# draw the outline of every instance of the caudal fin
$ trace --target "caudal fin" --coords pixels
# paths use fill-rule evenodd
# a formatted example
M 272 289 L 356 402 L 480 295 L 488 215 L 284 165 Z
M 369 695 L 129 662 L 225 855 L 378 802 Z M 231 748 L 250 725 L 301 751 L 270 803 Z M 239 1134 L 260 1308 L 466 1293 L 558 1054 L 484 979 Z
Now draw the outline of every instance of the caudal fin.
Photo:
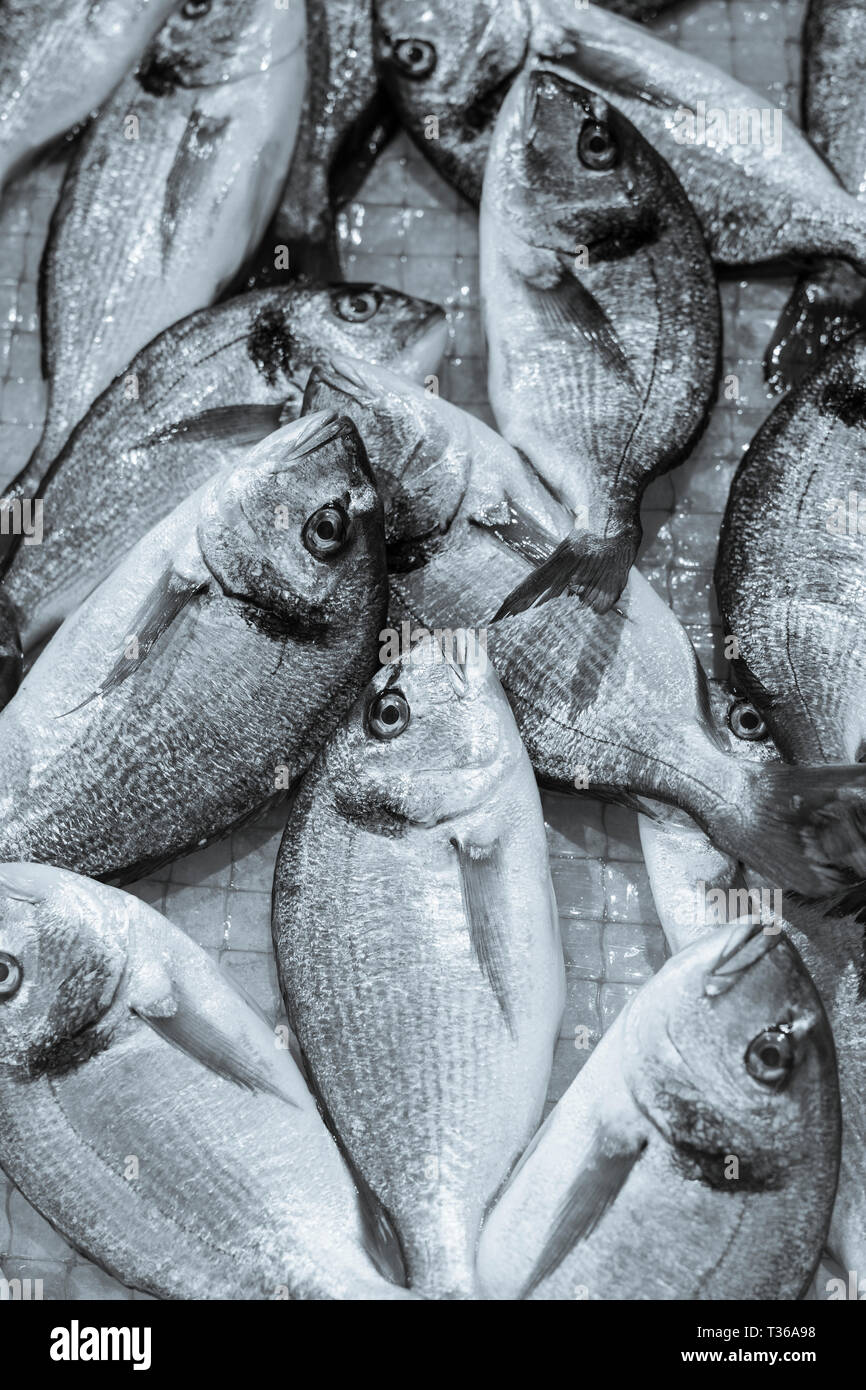
M 745 781 L 745 799 L 725 815 L 725 824 L 709 829 L 721 846 L 764 875 L 777 887 L 811 898 L 828 897 L 866 878 L 866 766 L 860 764 L 813 767 L 765 763 L 741 765 Z
M 819 364 L 825 355 L 866 325 L 866 281 L 849 266 L 841 263 L 829 266 L 823 271 L 798 281 L 780 317 L 764 358 L 764 368 L 767 381 L 775 391 L 780 392 L 798 384 L 806 374 Z
M 604 538 L 585 531 L 573 531 L 507 596 L 496 613 L 493 621 L 519 613 L 568 592 L 580 597 L 586 604 L 599 613 L 606 612 L 617 602 L 627 582 L 630 569 L 635 560 L 640 540 L 639 526 L 631 530 Z

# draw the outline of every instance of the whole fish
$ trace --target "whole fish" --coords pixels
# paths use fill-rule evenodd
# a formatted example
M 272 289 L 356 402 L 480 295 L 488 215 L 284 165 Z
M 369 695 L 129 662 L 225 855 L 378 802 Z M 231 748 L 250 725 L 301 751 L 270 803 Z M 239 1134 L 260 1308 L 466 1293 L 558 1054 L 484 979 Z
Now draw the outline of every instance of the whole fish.
M 862 57 L 866 35 L 866 7 L 861 0 L 810 0 L 803 31 L 803 128 L 851 195 L 863 201 L 866 188 L 866 63 Z M 866 281 L 845 263 L 831 263 L 799 281 L 781 317 L 764 359 L 768 378 L 778 391 L 796 383 L 827 351 L 866 324 Z
M 564 1000 L 564 967 L 542 815 L 535 779 L 501 687 L 481 648 L 459 633 L 453 643 L 428 636 L 377 674 L 354 710 L 302 781 L 279 853 L 274 884 L 273 925 L 282 989 L 313 1084 L 348 1154 L 395 1226 L 406 1261 L 409 1286 L 429 1297 L 472 1297 L 475 1247 L 483 1213 L 535 1129 L 542 1112 Z
M 279 1048 L 274 1031 L 223 970 L 179 929 L 138 899 L 54 867 L 16 863 L 0 865 L 0 1163 L 32 1203 L 72 1244 L 130 1287 L 167 1299 L 383 1299 L 413 1297 L 386 1277 L 395 1249 L 373 1207 L 360 1197 L 288 1048 Z
M 382 78 L 408 133 L 441 174 L 472 202 L 479 202 L 494 120 L 509 87 L 524 62 L 530 38 L 533 5 L 530 0 L 463 0 L 458 6 L 445 0 L 373 0 L 376 56 Z M 608 8 L 639 18 L 650 18 L 673 0 L 611 0 Z
M 0 188 L 42 148 L 88 116 L 106 97 L 137 58 L 176 4 L 175 0 L 81 0 L 2 0 L 0 7 Z
M 501 613 L 512 613 L 561 593 L 568 583 L 601 612 L 612 606 L 622 592 L 641 540 L 640 501 L 648 482 L 686 457 L 706 424 L 718 377 L 721 328 L 718 289 L 699 224 L 674 174 L 630 123 L 601 97 L 541 63 L 532 62 L 513 84 L 497 119 L 484 182 L 480 227 L 480 279 L 491 405 L 502 433 L 575 516 L 575 531 L 537 572 L 504 602 Z
M 58 864 L 95 877 L 129 879 L 218 835 L 291 787 L 375 668 L 376 644 L 387 602 L 381 512 L 362 445 L 350 422 L 322 414 L 289 425 L 270 436 L 238 463 L 220 471 L 149 532 L 55 634 L 0 717 L 3 751 L 0 757 L 0 856 Z
M 275 209 L 293 150 L 304 89 L 304 12 L 302 0 L 276 6 L 273 0 L 197 0 L 178 9 L 86 133 L 66 175 L 44 254 L 41 285 L 44 374 L 49 386 L 44 434 L 28 470 L 36 483 L 92 403 L 136 353 L 166 327 L 216 299 L 260 239 Z
M 766 108 L 766 100 L 713 65 L 650 34 L 647 29 L 592 5 L 577 8 L 567 0 L 545 0 L 544 13 L 532 37 L 538 52 L 568 66 L 577 80 L 595 89 L 624 113 L 673 168 L 701 221 L 713 257 L 724 264 L 744 265 L 787 257 L 839 256 L 866 274 L 866 210 L 845 189 L 816 150 L 779 109 Z
M 483 1292 L 492 1298 L 620 1300 L 781 1300 L 802 1297 L 818 1262 L 831 1214 L 839 1164 L 840 1125 L 838 1085 L 832 1033 L 814 985 L 791 942 L 746 920 L 677 954 L 628 1003 L 549 1117 L 488 1219 L 479 1246 L 479 1276 Z
M 723 524 L 715 577 L 725 635 L 736 642 L 733 669 L 738 684 L 758 708 L 784 758 L 800 762 L 855 762 L 866 752 L 866 657 L 861 640 L 866 606 L 866 508 L 859 500 L 866 462 L 866 335 L 862 334 L 839 347 L 776 407 L 754 438 L 733 480 Z
M 678 619 L 635 568 L 618 606 L 601 615 L 568 592 L 515 616 L 491 621 L 501 602 L 570 531 L 571 519 L 515 451 L 481 422 L 382 368 L 341 359 L 332 368 L 313 370 L 304 403 L 311 409 L 337 409 L 353 418 L 364 438 L 385 506 L 392 627 L 486 628 L 488 649 L 541 783 L 635 806 L 636 798 L 653 798 L 689 811 L 716 844 L 786 888 L 814 897 L 837 891 L 866 874 L 864 827 L 864 766 L 805 768 L 753 764 L 734 757 L 714 726 L 704 674 Z
M 20 542 L 7 565 L 0 594 L 0 657 L 5 657 L 4 699 L 12 696 L 20 674 L 20 649 L 29 650 L 59 624 L 149 529 L 224 464 L 239 460 L 249 446 L 298 413 L 311 365 L 337 350 L 392 364 L 422 378 L 437 369 L 447 332 L 443 311 L 429 303 L 377 285 L 345 284 L 327 287 L 300 285 L 242 295 L 189 317 L 157 337 L 102 394 L 60 452 L 36 495 L 42 519 L 39 543 Z M 20 540 L 20 534 L 1 537 L 10 548 Z M 13 498 L 20 490 L 17 479 L 9 488 Z

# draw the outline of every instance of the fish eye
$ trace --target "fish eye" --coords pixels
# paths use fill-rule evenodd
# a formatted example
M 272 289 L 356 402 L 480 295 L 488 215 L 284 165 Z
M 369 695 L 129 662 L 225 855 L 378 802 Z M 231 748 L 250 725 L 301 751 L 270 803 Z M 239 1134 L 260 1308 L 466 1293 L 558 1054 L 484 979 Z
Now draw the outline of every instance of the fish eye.
M 183 17 L 187 19 L 195 19 L 206 16 L 211 9 L 211 0 L 186 0 L 181 11 Z
M 428 76 L 434 71 L 437 61 L 437 51 L 433 44 L 423 39 L 409 38 L 397 42 L 393 50 L 394 59 L 405 74 L 414 79 L 420 79 Z
M 345 511 L 338 503 L 331 503 L 315 511 L 305 522 L 302 531 L 302 540 L 309 553 L 317 559 L 325 559 L 334 556 L 344 548 L 350 537 L 351 529 L 350 520 Z
M 731 731 L 737 738 L 752 741 L 757 741 L 766 737 L 768 733 L 768 727 L 761 714 L 753 704 L 746 700 L 738 700 L 732 706 L 728 715 L 728 724 Z
M 19 963 L 13 956 L 5 952 L 0 952 L 0 1000 L 10 999 L 17 991 L 23 978 L 23 973 Z
M 753 1078 L 766 1085 L 778 1086 L 787 1079 L 794 1065 L 795 1060 L 794 1047 L 790 1034 L 782 1027 L 775 1027 L 762 1032 L 750 1043 L 745 1055 L 746 1068 Z
M 593 120 L 586 120 L 580 132 L 577 148 L 578 157 L 585 167 L 595 171 L 610 170 L 619 160 L 619 147 L 610 128 L 605 123 Z
M 372 290 L 345 292 L 339 296 L 336 302 L 336 310 L 340 317 L 349 322 L 358 323 L 366 322 L 373 317 L 380 307 L 381 299 L 377 292 Z
M 410 721 L 410 706 L 401 691 L 394 689 L 390 689 L 380 693 L 373 701 L 369 708 L 367 720 L 369 730 L 377 739 L 384 740 L 395 738 L 405 730 Z

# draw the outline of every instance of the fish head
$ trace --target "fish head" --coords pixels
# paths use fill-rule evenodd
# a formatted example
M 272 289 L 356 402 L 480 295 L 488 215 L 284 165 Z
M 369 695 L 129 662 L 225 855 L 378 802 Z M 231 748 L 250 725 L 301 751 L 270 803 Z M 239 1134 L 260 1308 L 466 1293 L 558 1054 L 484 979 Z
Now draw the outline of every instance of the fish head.
M 412 129 L 420 121 L 425 137 L 450 151 L 454 161 L 453 176 L 459 186 L 463 169 L 483 164 L 487 136 L 511 79 L 524 60 L 530 33 L 529 7 L 525 0 L 476 0 L 456 5 L 445 0 L 374 0 L 374 42 L 378 68 L 395 104 Z
M 341 731 L 323 754 L 339 807 L 348 818 L 387 825 L 395 834 L 405 825 L 433 826 L 471 810 L 485 801 L 512 767 L 525 755 L 508 702 L 484 650 L 484 636 L 470 631 L 419 632 L 407 653 L 384 666 L 372 680 Z
M 154 96 L 170 95 L 176 88 L 201 88 L 227 84 L 276 65 L 297 47 L 303 33 L 303 0 L 287 0 L 279 5 L 272 0 L 183 0 L 164 24 L 142 57 L 137 74 L 139 83 Z
M 663 163 L 625 116 L 601 96 L 543 58 L 536 58 L 527 66 L 512 87 L 497 124 L 494 166 L 502 170 L 491 201 L 507 211 L 509 222 L 522 240 L 541 250 L 580 259 L 585 254 L 587 266 L 628 256 L 657 238 Z
M 385 510 L 386 540 L 389 547 L 446 532 L 458 510 L 467 488 L 472 462 L 471 442 L 464 424 L 467 418 L 434 395 L 388 369 L 337 355 L 327 366 L 316 367 L 310 375 L 303 410 L 332 410 L 352 418 L 363 438 Z
M 0 864 L 0 1066 L 27 1073 L 31 1078 L 72 1069 L 104 1046 L 111 1029 L 109 1018 L 126 972 L 128 923 L 121 895 L 77 875 L 45 864 Z
M 198 545 L 206 566 L 227 595 L 245 600 L 284 632 L 305 640 L 325 641 L 339 633 L 358 632 L 382 614 L 387 592 L 382 508 L 360 436 L 350 420 L 319 412 L 282 427 L 257 445 L 240 464 L 215 478 L 203 497 L 198 526 Z
M 732 1191 L 744 1185 L 769 1188 L 780 1184 L 782 1171 L 813 1150 L 815 1142 L 838 1143 L 838 1086 L 832 1033 L 821 1000 L 797 950 L 775 924 L 764 926 L 758 918 L 742 918 L 702 938 L 673 956 L 632 1002 L 626 1020 L 626 1077 L 637 1105 L 687 1163 L 696 1163 L 706 1179 Z M 725 1175 L 725 1163 L 737 1159 Z

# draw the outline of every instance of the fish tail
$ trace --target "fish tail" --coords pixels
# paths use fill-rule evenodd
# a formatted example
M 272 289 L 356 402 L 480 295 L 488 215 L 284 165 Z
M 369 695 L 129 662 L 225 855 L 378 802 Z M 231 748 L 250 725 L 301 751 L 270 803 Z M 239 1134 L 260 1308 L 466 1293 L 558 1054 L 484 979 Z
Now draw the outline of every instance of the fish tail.
M 517 614 L 567 592 L 577 595 L 596 612 L 604 613 L 614 606 L 626 585 L 631 567 L 635 560 L 641 537 L 640 525 L 636 523 L 628 529 L 608 537 L 602 537 L 583 531 L 573 531 L 518 585 L 507 596 L 496 613 L 493 622 Z
M 806 374 L 819 364 L 825 355 L 866 325 L 866 283 L 849 268 L 834 268 L 799 280 L 782 312 L 764 358 L 765 377 L 773 390 L 779 393 L 800 383 Z
M 859 764 L 813 767 L 755 763 L 744 768 L 746 807 L 738 800 L 719 836 L 725 847 L 772 881 L 778 888 L 802 894 L 805 898 L 826 898 L 866 877 L 866 766 Z
M 6 593 L 0 587 L 0 709 L 4 708 L 14 695 L 20 683 L 23 663 L 22 647 L 18 622 L 13 606 Z

